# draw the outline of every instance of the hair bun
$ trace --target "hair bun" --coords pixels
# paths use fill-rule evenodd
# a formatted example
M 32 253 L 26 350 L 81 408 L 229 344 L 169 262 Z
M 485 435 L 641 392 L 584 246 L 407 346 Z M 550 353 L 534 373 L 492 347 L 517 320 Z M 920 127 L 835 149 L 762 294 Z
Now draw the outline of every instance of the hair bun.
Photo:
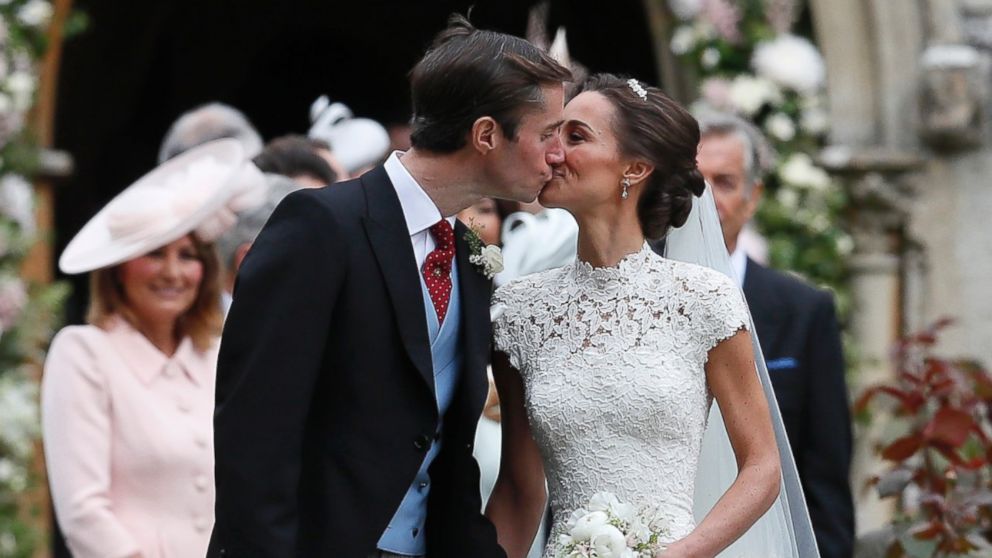
M 673 173 L 670 177 L 668 183 L 670 195 L 668 200 L 670 205 L 669 213 L 670 227 L 680 227 L 685 223 L 691 211 L 695 197 L 701 196 L 705 188 L 704 178 L 697 168 Z

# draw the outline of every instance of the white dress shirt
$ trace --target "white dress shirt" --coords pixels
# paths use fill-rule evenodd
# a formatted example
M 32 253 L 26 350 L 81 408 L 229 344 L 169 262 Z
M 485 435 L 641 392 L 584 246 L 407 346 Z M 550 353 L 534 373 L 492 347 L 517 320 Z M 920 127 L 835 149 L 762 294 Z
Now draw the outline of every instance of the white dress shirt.
M 431 199 L 403 165 L 400 159 L 403 152 L 394 151 L 388 158 L 384 164 L 384 168 L 397 194 L 405 219 L 416 259 L 418 270 L 422 268 L 427 255 L 435 249 L 435 242 L 428 229 L 442 219 L 440 211 Z M 446 218 L 453 228 L 456 217 L 451 216 Z
M 730 261 L 731 267 L 734 273 L 734 279 L 736 280 L 739 287 L 743 288 L 745 278 L 747 263 L 747 252 L 739 246 L 730 256 Z

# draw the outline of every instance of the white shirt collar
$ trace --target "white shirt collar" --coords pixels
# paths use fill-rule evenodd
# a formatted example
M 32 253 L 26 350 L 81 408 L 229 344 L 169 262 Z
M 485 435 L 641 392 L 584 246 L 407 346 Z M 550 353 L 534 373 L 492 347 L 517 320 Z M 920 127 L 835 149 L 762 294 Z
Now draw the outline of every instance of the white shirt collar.
M 743 287 L 746 272 L 747 262 L 747 255 L 744 249 L 739 246 L 730 256 L 730 263 L 739 287 Z
M 409 233 L 412 236 L 425 231 L 443 218 L 440 211 L 423 189 L 403 165 L 400 159 L 401 151 L 394 151 L 387 159 L 384 164 L 384 168 L 397 194 L 405 218 Z M 448 217 L 449 223 L 454 225 L 454 217 Z

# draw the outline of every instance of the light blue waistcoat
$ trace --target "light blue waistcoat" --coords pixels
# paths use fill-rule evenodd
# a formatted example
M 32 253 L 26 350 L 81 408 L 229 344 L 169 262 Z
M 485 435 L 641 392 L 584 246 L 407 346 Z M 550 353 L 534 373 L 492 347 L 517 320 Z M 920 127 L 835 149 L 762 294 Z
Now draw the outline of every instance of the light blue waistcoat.
M 435 394 L 439 412 L 438 433 L 443 431 L 443 418 L 451 403 L 460 373 L 462 361 L 462 352 L 459 344 L 461 320 L 460 297 L 457 267 L 453 261 L 451 276 L 453 285 L 449 304 L 443 324 L 439 320 L 422 275 L 420 280 L 429 333 L 433 371 L 435 383 Z M 421 556 L 426 554 L 426 539 L 424 529 L 427 513 L 427 503 L 430 486 L 429 467 L 440 451 L 443 440 L 436 435 L 413 482 L 378 543 L 380 550 L 406 555 Z

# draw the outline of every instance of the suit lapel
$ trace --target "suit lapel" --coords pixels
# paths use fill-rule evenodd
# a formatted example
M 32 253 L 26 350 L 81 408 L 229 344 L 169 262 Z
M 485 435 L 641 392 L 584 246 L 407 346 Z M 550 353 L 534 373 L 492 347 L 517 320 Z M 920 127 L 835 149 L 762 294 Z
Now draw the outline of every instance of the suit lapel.
M 362 221 L 387 287 L 395 314 L 397 324 L 406 352 L 433 394 L 435 390 L 429 339 L 419 272 L 402 209 L 393 187 L 383 167 L 379 166 L 361 177 L 368 204 L 368 217 Z
M 778 325 L 788 321 L 771 319 L 768 318 L 777 314 L 781 317 L 783 309 L 778 308 L 775 292 L 770 291 L 766 275 L 766 269 L 749 258 L 746 265 L 745 280 L 742 289 L 749 307 L 750 307 L 755 324 L 755 333 L 759 339 L 763 352 L 768 359 L 775 355 L 774 348 L 778 346 L 778 340 L 780 336 Z
M 470 409 L 481 409 L 488 388 L 485 376 L 477 372 L 485 369 L 491 332 L 489 312 L 491 293 L 491 280 L 487 279 L 478 267 L 469 261 L 470 249 L 465 237 L 469 230 L 462 222 L 456 220 L 455 229 L 458 276 L 461 292 L 460 300 L 462 309 L 462 346 L 465 369 L 463 381 L 468 392 Z

